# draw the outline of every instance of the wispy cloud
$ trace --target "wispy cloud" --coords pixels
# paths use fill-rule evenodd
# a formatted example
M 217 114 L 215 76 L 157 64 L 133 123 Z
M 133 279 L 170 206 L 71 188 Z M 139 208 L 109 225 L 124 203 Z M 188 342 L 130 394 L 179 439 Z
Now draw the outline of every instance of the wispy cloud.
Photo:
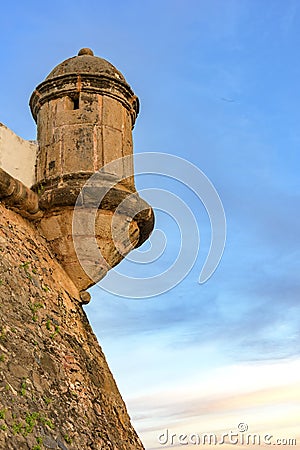
M 211 377 L 202 383 L 191 382 L 189 386 L 183 385 L 175 390 L 158 391 L 150 396 L 128 399 L 128 405 L 137 412 L 137 416 L 133 417 L 134 422 L 149 450 L 158 448 L 158 435 L 168 429 L 170 434 L 193 433 L 214 433 L 218 435 L 237 429 L 238 424 L 242 422 L 247 424 L 251 433 L 269 433 L 276 437 L 282 437 L 299 438 L 298 418 L 300 411 L 300 382 L 299 378 L 300 360 L 291 360 L 273 364 L 253 364 L 229 366 L 212 372 L 207 376 Z M 146 408 L 150 412 L 146 417 L 141 414 Z

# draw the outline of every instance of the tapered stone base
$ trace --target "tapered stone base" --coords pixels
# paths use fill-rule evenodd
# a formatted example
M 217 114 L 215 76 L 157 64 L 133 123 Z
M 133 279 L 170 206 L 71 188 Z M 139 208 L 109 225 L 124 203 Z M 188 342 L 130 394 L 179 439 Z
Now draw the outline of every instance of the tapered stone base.
M 62 210 L 50 211 L 45 214 L 39 224 L 42 233 L 49 243 L 59 262 L 80 292 L 85 290 L 103 278 L 110 269 L 116 265 L 132 250 L 138 245 L 140 233 L 137 222 L 123 214 L 116 214 L 107 210 L 96 210 L 92 208 L 77 208 L 74 213 L 74 208 L 67 207 Z

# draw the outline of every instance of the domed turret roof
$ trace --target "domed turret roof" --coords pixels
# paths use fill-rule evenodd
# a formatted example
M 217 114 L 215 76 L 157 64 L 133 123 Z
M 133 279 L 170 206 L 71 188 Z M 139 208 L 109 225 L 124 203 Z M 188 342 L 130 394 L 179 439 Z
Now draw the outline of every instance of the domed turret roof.
M 93 51 L 88 48 L 84 48 L 79 51 L 77 56 L 68 59 L 64 61 L 55 67 L 50 73 L 45 80 L 50 80 L 59 76 L 71 74 L 94 74 L 107 76 L 112 77 L 120 81 L 126 82 L 126 81 L 122 74 L 110 63 L 104 59 L 99 57 L 94 56 Z
M 67 59 L 55 67 L 43 82 L 38 85 L 32 94 L 30 100 L 30 108 L 35 121 L 37 121 L 37 116 L 42 106 L 46 103 L 55 99 L 74 95 L 78 95 L 79 92 L 85 92 L 91 94 L 98 94 L 102 96 L 108 96 L 115 99 L 119 102 L 130 112 L 133 126 L 139 111 L 139 101 L 122 74 L 109 62 L 102 58 L 96 57 L 91 49 L 84 48 L 79 51 L 77 56 Z

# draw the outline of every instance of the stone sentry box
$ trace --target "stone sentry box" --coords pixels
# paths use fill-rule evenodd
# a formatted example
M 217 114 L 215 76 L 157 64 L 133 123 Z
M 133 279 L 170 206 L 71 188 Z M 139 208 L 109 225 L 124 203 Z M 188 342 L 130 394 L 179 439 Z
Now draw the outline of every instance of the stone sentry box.
M 126 156 L 132 156 L 132 132 L 139 109 L 138 99 L 134 94 L 121 73 L 111 64 L 105 60 L 94 56 L 90 49 L 81 49 L 77 56 L 69 59 L 55 67 L 43 83 L 38 86 L 31 96 L 30 105 L 33 116 L 37 123 L 39 149 L 37 157 L 37 164 L 36 183 L 43 185 L 46 190 L 50 187 L 58 186 L 60 182 L 75 177 L 80 173 L 86 178 L 110 162 Z M 120 167 L 120 172 L 115 174 L 125 180 L 129 174 L 127 182 L 129 189 L 134 190 L 134 180 L 130 176 L 133 172 L 132 165 Z
M 39 211 L 32 218 L 48 242 L 58 261 L 63 267 L 75 285 L 78 292 L 84 291 L 104 276 L 110 268 L 119 263 L 129 251 L 143 243 L 151 233 L 154 223 L 154 216 L 151 207 L 139 197 L 134 185 L 132 132 L 139 109 L 139 102 L 123 76 L 114 66 L 104 59 L 94 56 L 92 50 L 85 48 L 80 50 L 77 56 L 68 59 L 55 67 L 42 83 L 37 86 L 30 99 L 30 107 L 37 126 L 38 147 L 36 157 L 35 183 L 31 188 L 38 198 Z M 81 234 L 77 238 L 77 253 L 75 249 L 72 232 L 75 202 L 80 207 L 76 209 L 81 225 Z M 97 255 L 89 251 L 88 238 L 91 234 L 95 236 L 99 251 Z M 85 183 L 97 172 L 97 182 L 90 186 Z M 94 217 L 94 228 L 90 228 L 88 216 Z M 99 205 L 98 199 L 104 191 L 103 198 Z

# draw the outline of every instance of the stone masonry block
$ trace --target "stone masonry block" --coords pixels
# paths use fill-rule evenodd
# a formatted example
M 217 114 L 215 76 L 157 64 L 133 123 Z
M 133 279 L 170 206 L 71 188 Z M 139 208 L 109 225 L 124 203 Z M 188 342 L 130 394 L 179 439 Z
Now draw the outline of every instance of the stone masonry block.
M 60 218 L 56 216 L 52 216 L 48 217 L 44 217 L 40 222 L 39 226 L 41 229 L 43 234 L 49 242 L 50 241 L 54 241 L 54 240 L 62 237 L 63 236 L 63 232 L 60 227 Z
M 134 175 L 133 152 L 133 148 L 132 133 L 131 126 L 132 120 L 129 112 L 124 109 L 124 120 L 125 126 L 123 132 L 123 156 L 127 158 L 123 160 L 123 175 L 126 179 L 126 183 L 131 189 L 135 190 L 134 179 Z
M 123 112 L 124 108 L 121 103 L 114 99 L 104 95 L 103 100 L 103 125 L 111 127 L 120 130 L 122 130 L 124 126 L 123 119 Z
M 91 125 L 82 125 L 78 126 L 74 125 L 75 126 L 69 126 L 61 127 L 62 139 L 62 170 L 64 174 L 69 173 L 75 173 L 81 171 L 93 171 L 94 167 L 94 127 Z
M 104 162 L 103 160 L 104 165 L 120 158 L 123 156 L 122 151 L 122 132 L 116 129 L 105 126 L 103 128 L 103 140 L 104 146 L 103 150 L 104 158 Z M 114 169 L 110 172 L 119 176 L 123 176 L 123 171 L 122 167 L 118 164 L 116 164 Z
M 37 160 L 38 164 L 36 166 L 36 181 L 37 183 L 45 179 L 46 175 L 46 163 L 47 158 L 46 149 L 41 147 L 38 149 L 37 156 Z
M 62 146 L 62 136 L 60 127 L 53 130 L 53 136 L 51 145 L 50 145 L 45 148 L 46 156 L 46 166 L 45 168 L 46 178 L 53 178 L 59 176 L 62 172 L 61 152 Z
M 98 235 L 103 237 L 109 239 L 111 235 L 111 228 L 113 212 L 109 211 L 105 211 L 97 210 L 95 213 L 95 209 L 89 208 L 78 208 L 75 213 L 76 221 L 76 234 L 84 236 L 91 235 Z
M 46 102 L 41 108 L 41 113 L 38 118 L 38 139 L 39 145 L 43 147 L 47 145 L 52 142 L 53 129 L 55 116 L 57 107 L 57 99 L 52 102 Z
M 103 127 L 101 126 L 95 126 L 94 130 L 94 134 L 96 142 L 96 148 L 94 164 L 94 170 L 97 171 L 104 165 L 103 148 Z

